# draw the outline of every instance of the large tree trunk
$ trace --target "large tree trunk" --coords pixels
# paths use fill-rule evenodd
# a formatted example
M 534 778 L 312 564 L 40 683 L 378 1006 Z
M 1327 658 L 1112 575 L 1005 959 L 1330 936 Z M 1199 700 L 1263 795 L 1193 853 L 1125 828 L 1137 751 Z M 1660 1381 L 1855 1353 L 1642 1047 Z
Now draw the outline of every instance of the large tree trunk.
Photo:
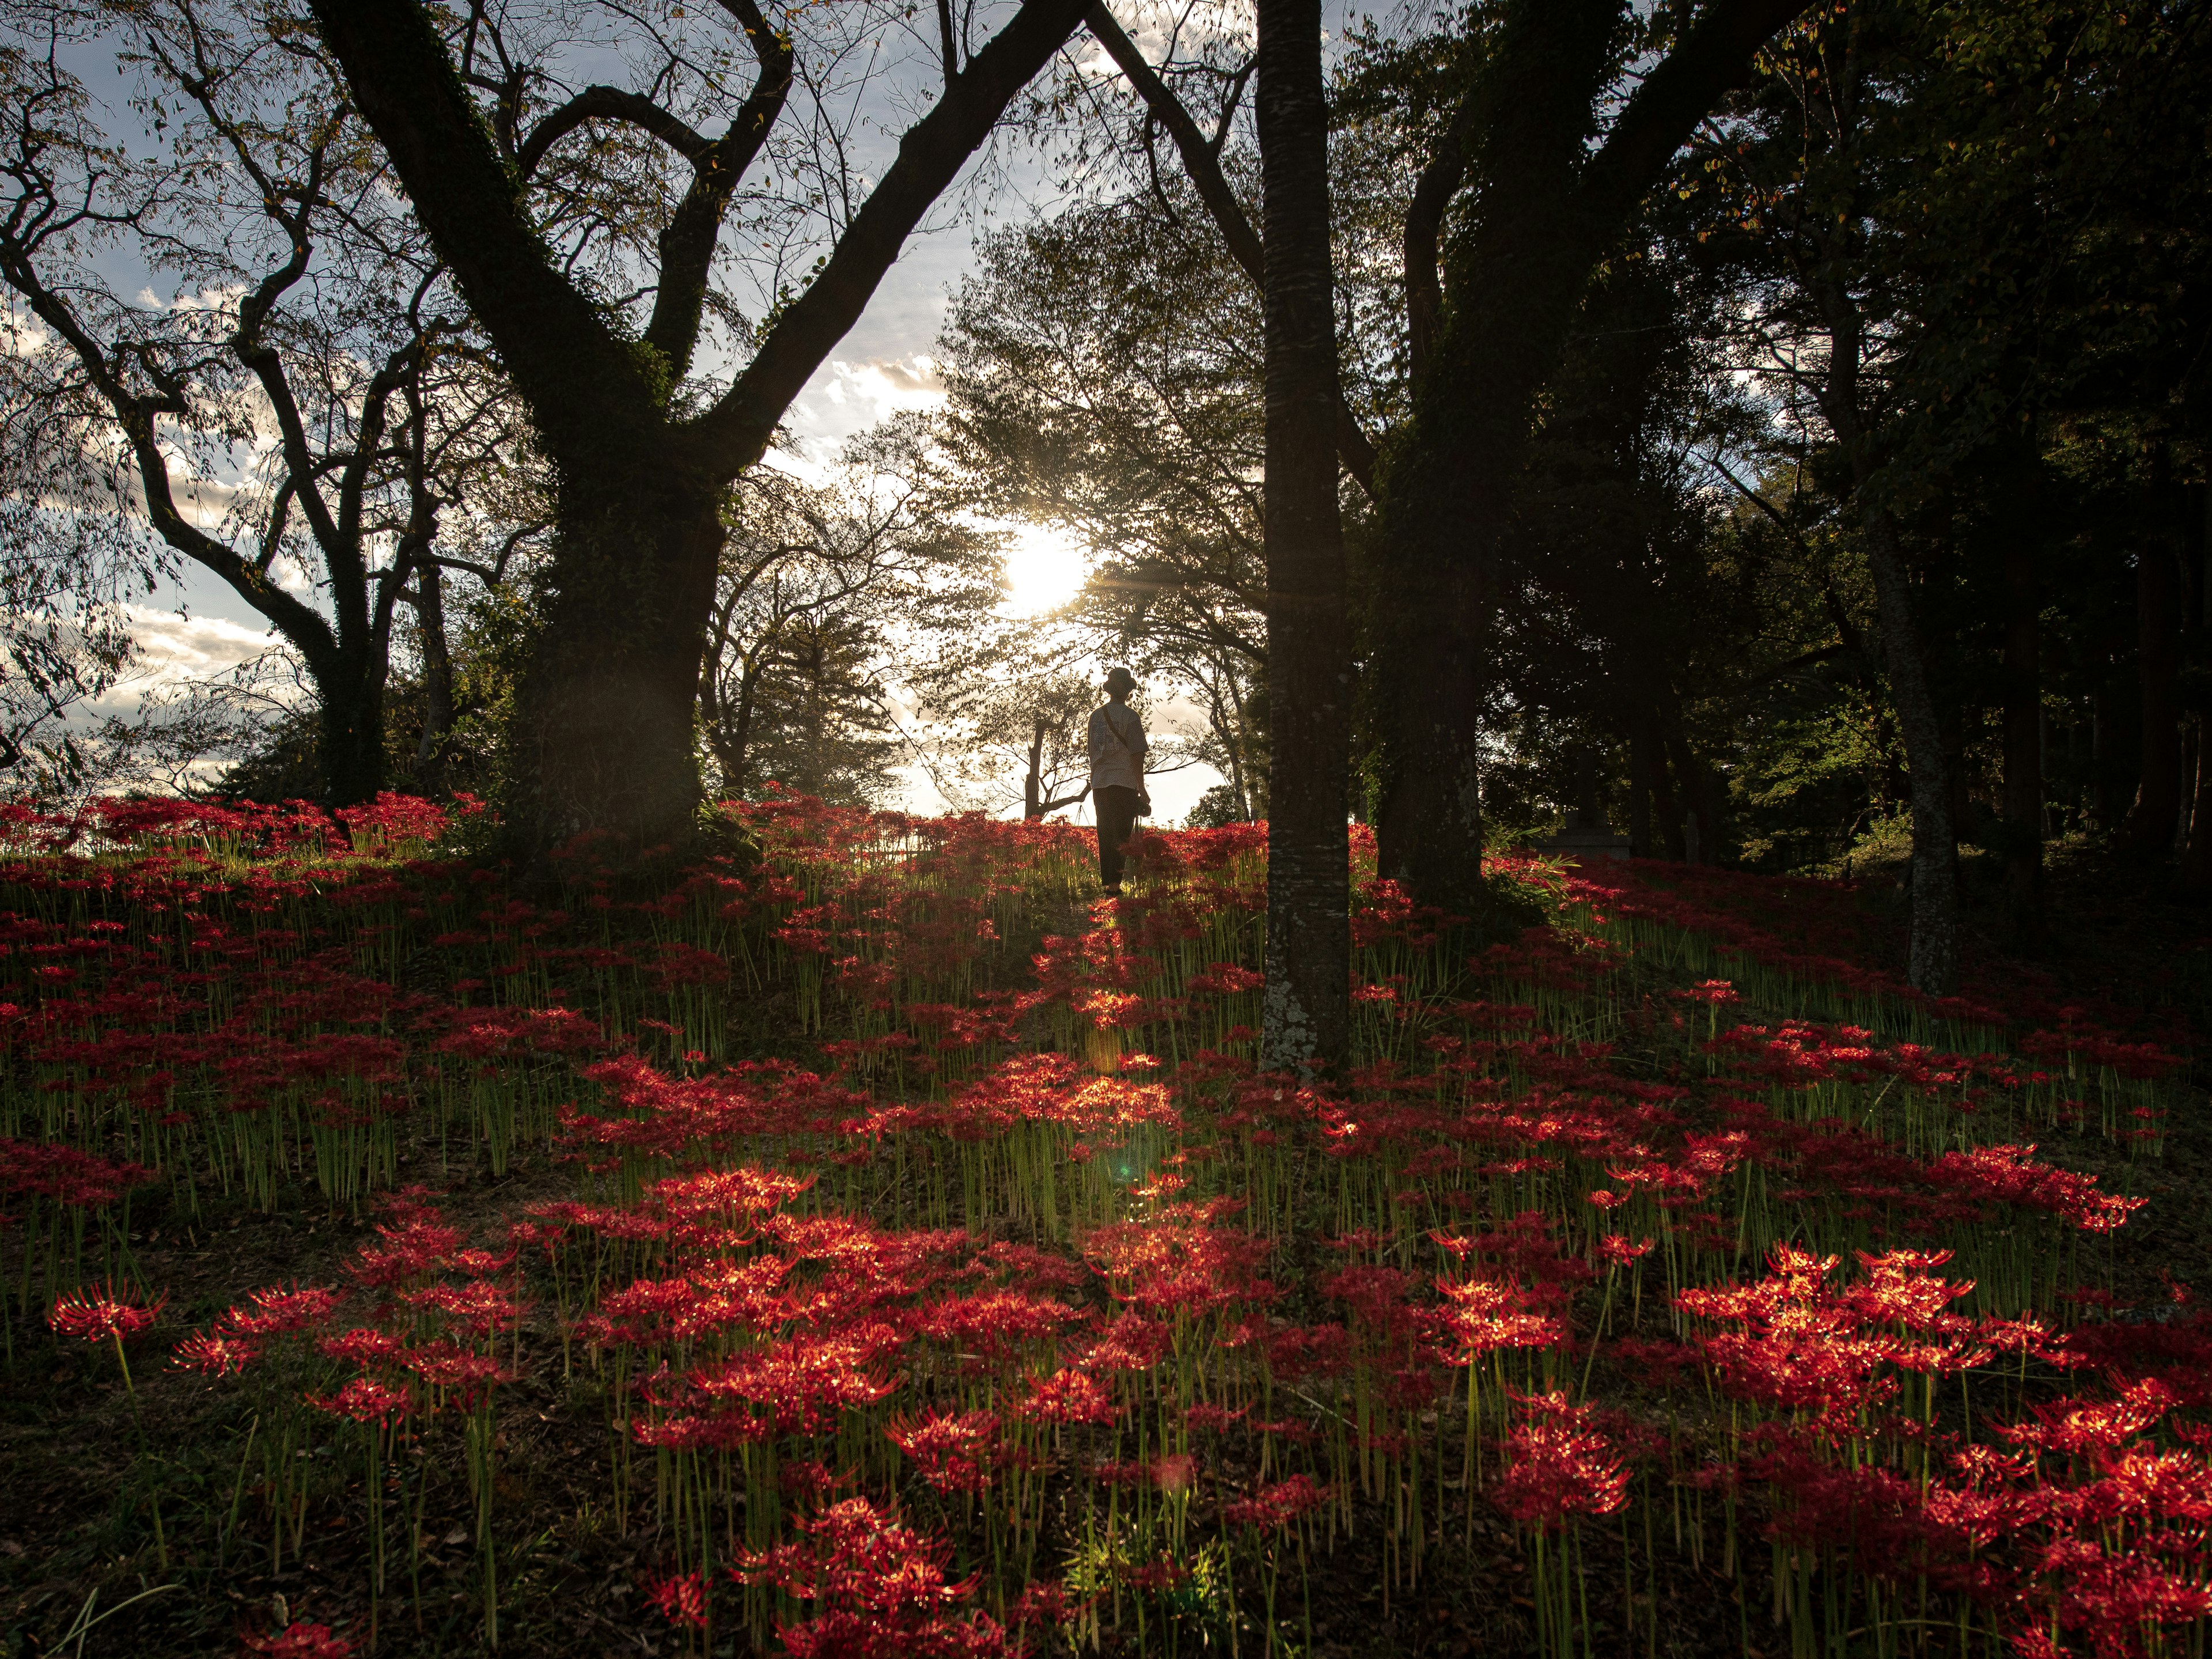
M 1347 817 L 1351 683 L 1346 567 L 1337 489 L 1336 439 L 1338 395 L 1333 301 L 1326 108 L 1319 0 L 1259 0 L 1256 108 L 1264 188 L 1266 424 L 1264 497 L 1272 772 L 1262 1065 L 1341 1069 L 1349 1060 L 1349 856 Z
M 694 705 L 722 532 L 714 513 L 721 491 L 764 453 L 793 398 L 857 319 L 908 237 L 997 125 L 1010 101 L 1059 51 L 1077 23 L 1082 0 L 1025 0 L 899 138 L 896 152 L 802 290 L 778 308 L 750 362 L 717 399 L 695 414 L 679 414 L 669 395 L 695 354 L 724 215 L 775 126 L 792 77 L 793 42 L 781 30 L 747 22 L 760 78 L 724 134 L 695 155 L 693 184 L 658 237 L 657 302 L 642 340 L 611 324 L 605 305 L 547 246 L 526 185 L 544 146 L 582 121 L 613 115 L 661 136 L 683 124 L 641 94 L 583 93 L 503 153 L 441 33 L 442 15 L 416 0 L 311 0 L 324 39 L 343 64 L 351 96 L 380 138 L 416 212 L 492 340 L 560 482 L 556 540 L 543 588 L 544 621 L 519 693 L 512 744 L 507 836 L 529 860 L 583 830 L 611 831 L 656 846 L 689 835 L 701 790 L 693 746 Z
M 347 807 L 373 801 L 385 786 L 384 675 L 381 652 L 373 665 L 364 662 L 360 653 L 349 653 L 313 676 L 317 696 L 317 755 L 325 785 L 325 805 Z
M 2137 556 L 2136 585 L 2142 738 L 2138 788 L 2126 830 L 2126 840 L 2139 854 L 2154 858 L 2166 856 L 2172 850 L 2179 811 L 2180 740 L 2177 689 L 2180 599 L 2178 563 L 2157 509 L 2166 505 L 2163 477 L 2154 480 Z
M 424 793 L 442 793 L 447 744 L 455 720 L 453 667 L 446 627 L 441 568 L 434 563 L 424 562 L 417 570 L 415 603 L 421 641 L 424 680 L 424 720 L 416 757 L 416 787 Z
M 2006 612 L 2003 730 L 2004 805 L 2007 878 L 2016 931 L 2031 936 L 2039 929 L 2042 868 L 2043 793 L 2039 618 L 2040 594 L 2033 548 L 2019 526 L 2008 539 L 2003 560 Z
M 1886 667 L 1906 753 L 1912 821 L 1911 874 L 1912 905 L 1908 978 L 1915 988 L 1931 995 L 1948 995 L 1956 988 L 1959 955 L 1959 915 L 1956 843 L 1943 733 L 1911 605 L 1907 574 L 1894 524 L 1885 509 L 1870 506 L 1862 515 L 1863 541 L 1876 592 L 1878 623 Z
M 1741 82 L 1764 40 L 1800 9 L 1797 0 L 1715 0 L 1639 84 L 1593 154 L 1593 108 L 1616 72 L 1615 48 L 1625 8 L 1613 0 L 1517 0 L 1506 7 L 1486 70 L 1485 114 L 1462 132 L 1483 206 L 1475 231 L 1450 261 L 1440 325 L 1422 325 L 1427 365 L 1415 389 L 1413 417 L 1382 478 L 1378 611 L 1368 653 L 1379 789 L 1378 854 L 1382 874 L 1406 881 L 1421 900 L 1473 915 L 1483 908 L 1480 767 L 1489 575 L 1497 562 L 1540 390 L 1559 361 L 1592 270 L 1622 231 L 1676 149 L 1727 91 Z M 1426 237 L 1408 237 L 1409 258 L 1427 258 Z M 1427 289 L 1428 272 L 1408 270 L 1408 291 Z
M 641 846 L 662 843 L 686 830 L 702 796 L 691 719 L 723 531 L 711 492 L 647 491 L 601 481 L 581 490 L 560 522 L 557 554 L 540 592 L 542 622 L 518 696 L 513 739 L 517 748 L 507 831 L 522 850 L 535 856 L 586 830 L 613 833 Z

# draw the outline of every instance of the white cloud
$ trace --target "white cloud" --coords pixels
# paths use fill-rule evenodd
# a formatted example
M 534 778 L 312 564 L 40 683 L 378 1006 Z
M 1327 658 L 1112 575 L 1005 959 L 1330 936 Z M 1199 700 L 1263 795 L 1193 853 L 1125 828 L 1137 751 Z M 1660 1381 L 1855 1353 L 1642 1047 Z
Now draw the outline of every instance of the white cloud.
M 925 352 L 907 356 L 861 361 L 832 360 L 818 372 L 789 411 L 789 424 L 808 444 L 833 447 L 848 438 L 900 412 L 933 410 L 947 398 L 938 363 Z
M 224 618 L 134 605 L 128 608 L 131 632 L 142 647 L 142 672 L 112 693 L 103 702 L 101 713 L 119 713 L 133 709 L 148 692 L 190 682 L 215 679 L 274 648 L 278 642 L 271 629 L 256 629 Z

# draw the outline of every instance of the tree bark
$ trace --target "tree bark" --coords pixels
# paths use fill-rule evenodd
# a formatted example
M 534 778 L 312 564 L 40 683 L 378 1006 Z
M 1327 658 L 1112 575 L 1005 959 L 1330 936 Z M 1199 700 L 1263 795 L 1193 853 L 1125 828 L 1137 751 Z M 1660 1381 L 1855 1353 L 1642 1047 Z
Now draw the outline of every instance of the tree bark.
M 557 554 L 539 587 L 540 625 L 516 696 L 509 811 L 524 827 L 524 848 L 540 852 L 587 830 L 613 832 L 644 847 L 684 837 L 702 794 L 693 738 L 693 712 L 724 529 L 715 507 L 719 492 L 667 490 L 649 495 L 634 481 L 608 482 L 594 489 L 572 489 L 557 532 Z
M 1655 858 L 1652 772 L 1658 755 L 1651 736 L 1651 726 L 1648 712 L 1632 699 L 1627 711 L 1630 787 L 1629 792 L 1631 853 L 1635 859 Z
M 2147 858 L 2162 858 L 2172 851 L 2179 809 L 2180 736 L 2177 691 L 2180 597 L 2178 564 L 2158 508 L 2164 506 L 2165 479 L 2155 477 L 2136 562 L 2142 737 L 2138 787 L 2124 836 L 2134 852 Z
M 1351 673 L 1346 560 L 1337 489 L 1337 383 L 1328 182 L 1328 112 L 1322 61 L 1320 0 L 1259 0 L 1256 100 L 1264 190 L 1265 449 L 1264 501 L 1271 756 L 1267 914 L 1261 1064 L 1267 1068 L 1340 1071 L 1349 1061 L 1350 980 L 1348 802 Z
M 381 649 L 374 653 L 356 649 L 309 672 L 317 692 L 318 760 L 323 775 L 325 802 L 333 805 L 353 805 L 373 801 L 385 785 L 384 697 L 386 675 Z
M 1885 665 L 1906 752 L 1912 829 L 1911 869 L 1912 905 L 1908 975 L 1911 986 L 1930 995 L 1949 995 L 1957 984 L 1959 943 L 1956 842 L 1942 723 L 1928 676 L 1925 655 L 1911 608 L 1908 575 L 1893 520 L 1884 507 L 1869 504 L 1861 509 L 1862 536 L 1876 593 L 1878 624 Z
M 423 727 L 416 756 L 417 787 L 428 794 L 441 793 L 445 745 L 455 720 L 453 669 L 444 612 L 441 570 L 434 562 L 425 561 L 417 570 L 415 601 L 423 664 L 425 708 Z
M 2016 932 L 2030 937 L 2039 929 L 2042 872 L 2043 799 L 2039 614 L 2040 589 L 2033 550 L 2021 524 L 2007 538 L 2004 558 L 2005 635 L 2003 750 L 2007 879 Z

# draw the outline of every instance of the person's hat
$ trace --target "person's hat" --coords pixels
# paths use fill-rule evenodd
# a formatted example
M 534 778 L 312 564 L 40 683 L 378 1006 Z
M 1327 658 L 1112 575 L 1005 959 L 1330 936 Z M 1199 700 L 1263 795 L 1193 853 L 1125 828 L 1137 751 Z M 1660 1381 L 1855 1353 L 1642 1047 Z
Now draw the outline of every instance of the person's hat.
M 1136 683 L 1131 672 L 1125 667 L 1116 666 L 1109 670 L 1104 681 L 1105 688 L 1109 693 L 1116 691 L 1126 693 L 1135 690 Z

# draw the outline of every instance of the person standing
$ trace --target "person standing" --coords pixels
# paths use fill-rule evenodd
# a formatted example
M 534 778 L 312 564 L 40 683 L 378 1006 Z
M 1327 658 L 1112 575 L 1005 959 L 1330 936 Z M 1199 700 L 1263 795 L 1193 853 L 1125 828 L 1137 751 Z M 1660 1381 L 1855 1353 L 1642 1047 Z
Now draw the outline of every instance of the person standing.
M 1109 701 L 1091 714 L 1087 732 L 1090 780 L 1096 815 L 1101 882 L 1107 893 L 1118 895 L 1121 890 L 1123 846 L 1133 830 L 1136 818 L 1152 811 L 1143 769 L 1147 744 L 1139 716 L 1126 702 L 1136 683 L 1127 669 L 1115 666 L 1108 672 L 1103 686 Z

